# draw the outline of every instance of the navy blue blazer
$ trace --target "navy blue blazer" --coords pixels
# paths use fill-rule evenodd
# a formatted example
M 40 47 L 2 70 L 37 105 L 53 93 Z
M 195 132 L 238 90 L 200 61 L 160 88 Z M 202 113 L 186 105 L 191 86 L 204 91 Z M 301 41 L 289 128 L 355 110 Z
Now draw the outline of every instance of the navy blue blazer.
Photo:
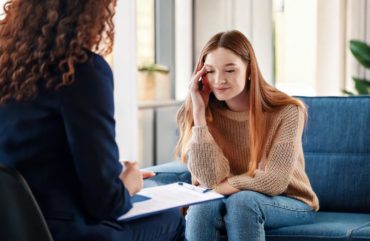
M 121 229 L 113 222 L 102 220 L 114 220 L 132 207 L 132 202 L 127 190 L 119 179 L 119 175 L 122 169 L 119 159 L 117 146 L 115 140 L 115 130 L 112 71 L 109 66 L 101 56 L 89 52 L 89 59 L 86 63 L 76 65 L 75 82 L 71 85 L 56 91 L 40 87 L 37 97 L 30 101 L 22 102 L 11 101 L 4 106 L 0 106 L 0 162 L 7 166 L 14 167 L 20 171 L 28 183 L 48 223 L 55 240 L 112 240 L 114 229 Z

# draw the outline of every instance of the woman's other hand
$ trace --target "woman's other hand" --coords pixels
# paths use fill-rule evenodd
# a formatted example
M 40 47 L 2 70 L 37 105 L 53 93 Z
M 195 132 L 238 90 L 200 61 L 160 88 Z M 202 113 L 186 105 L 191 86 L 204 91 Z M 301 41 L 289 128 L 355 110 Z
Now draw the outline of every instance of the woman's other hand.
M 230 195 L 240 191 L 240 190 L 233 187 L 228 183 L 227 179 L 226 178 L 224 181 L 217 185 L 214 189 L 217 193 L 224 195 Z

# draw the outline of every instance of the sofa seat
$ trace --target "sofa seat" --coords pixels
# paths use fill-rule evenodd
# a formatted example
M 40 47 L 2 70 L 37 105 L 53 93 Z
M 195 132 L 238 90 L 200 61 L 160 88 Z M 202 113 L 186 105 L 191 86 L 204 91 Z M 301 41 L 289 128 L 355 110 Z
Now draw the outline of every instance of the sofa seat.
M 370 219 L 368 219 L 368 221 L 367 225 L 353 231 L 351 238 L 351 240 L 356 241 L 369 241 L 370 239 Z
M 343 240 L 344 241 L 350 240 L 359 241 L 370 240 L 370 214 L 347 213 L 329 212 L 318 212 L 316 215 L 315 220 L 313 224 L 301 225 L 280 228 L 278 229 L 266 230 L 266 236 L 268 241 L 287 241 L 291 240 L 298 241 L 314 241 L 318 240 L 339 241 Z
M 365 96 L 341 97 L 298 97 L 307 105 L 308 115 L 307 123 L 302 136 L 302 143 L 305 159 L 305 169 L 313 189 L 317 195 L 320 203 L 320 209 L 313 224 L 285 227 L 266 231 L 267 241 L 310 241 L 329 240 L 370 241 L 370 125 L 370 95 Z M 158 172 L 156 176 L 149 181 L 149 185 L 161 185 L 177 181 L 190 182 L 191 177 L 185 165 L 176 162 L 172 162 L 167 164 L 148 168 Z M 171 115 L 175 118 L 175 112 Z
M 315 221 L 311 224 L 285 227 L 276 229 L 266 230 L 266 235 L 267 241 L 316 241 L 320 240 L 335 241 L 370 241 L 370 214 L 364 213 L 331 212 L 321 211 L 316 213 Z M 147 187 L 167 184 L 179 181 L 190 183 L 191 181 L 191 176 L 186 166 L 177 161 L 173 161 L 168 163 L 147 168 L 149 170 L 156 172 L 156 176 L 145 181 L 145 186 Z
M 145 169 L 152 171 L 156 173 L 156 176 L 153 177 L 144 181 L 144 187 L 149 187 L 167 184 L 175 182 L 182 182 L 191 183 L 191 175 L 189 171 L 188 170 L 186 165 L 181 163 L 178 161 L 172 161 L 165 164 L 154 166 Z

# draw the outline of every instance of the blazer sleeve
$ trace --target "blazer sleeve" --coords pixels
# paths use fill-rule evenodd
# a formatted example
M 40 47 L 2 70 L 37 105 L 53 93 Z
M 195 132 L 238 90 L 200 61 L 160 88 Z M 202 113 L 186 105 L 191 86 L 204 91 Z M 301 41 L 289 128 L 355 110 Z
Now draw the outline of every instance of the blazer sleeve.
M 74 161 L 75 170 L 79 181 L 78 183 L 84 207 L 89 215 L 98 219 L 115 219 L 129 210 L 132 206 L 131 197 L 119 178 L 119 175 L 122 170 L 122 166 L 119 162 L 118 150 L 115 140 L 114 102 L 113 93 L 113 77 L 112 72 L 109 66 L 101 56 L 91 53 L 89 59 L 86 63 L 77 65 L 75 71 L 75 81 L 69 86 L 63 87 L 60 92 L 60 107 L 68 142 Z

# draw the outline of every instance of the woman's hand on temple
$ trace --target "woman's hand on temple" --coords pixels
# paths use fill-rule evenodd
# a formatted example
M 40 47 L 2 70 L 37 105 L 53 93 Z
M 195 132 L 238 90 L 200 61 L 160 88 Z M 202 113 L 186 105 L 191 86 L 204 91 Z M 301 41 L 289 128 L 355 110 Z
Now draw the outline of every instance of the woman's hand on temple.
M 206 125 L 205 111 L 208 104 L 209 98 L 209 96 L 211 92 L 206 76 L 206 70 L 204 65 L 200 70 L 195 71 L 192 77 L 189 89 L 191 96 L 192 100 L 193 114 L 194 124 L 197 125 Z M 203 86 L 201 90 L 199 88 L 199 81 L 201 77 L 202 79 L 202 86 Z

